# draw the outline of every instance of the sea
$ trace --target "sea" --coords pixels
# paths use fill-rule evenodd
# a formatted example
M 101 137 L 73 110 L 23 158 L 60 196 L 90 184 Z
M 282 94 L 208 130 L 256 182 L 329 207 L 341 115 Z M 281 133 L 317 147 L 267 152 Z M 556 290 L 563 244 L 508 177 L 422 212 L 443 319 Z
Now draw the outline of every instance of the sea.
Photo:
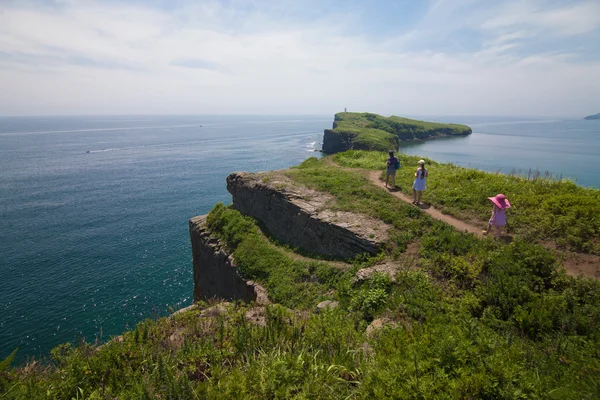
M 0 117 L 0 361 L 18 347 L 17 362 L 47 357 L 52 348 L 63 342 L 103 342 L 146 319 L 159 317 L 191 304 L 193 299 L 192 256 L 188 228 L 189 218 L 209 212 L 216 202 L 231 203 L 231 198 L 226 190 L 225 177 L 233 171 L 261 171 L 287 168 L 298 164 L 309 157 L 318 157 L 324 129 L 331 127 L 333 115 L 316 116 L 140 116 Z M 463 166 L 507 173 L 532 169 L 571 179 L 582 186 L 600 188 L 600 122 L 569 119 L 486 117 L 426 117 L 431 120 L 469 124 L 474 134 L 466 137 L 407 143 L 400 151 Z

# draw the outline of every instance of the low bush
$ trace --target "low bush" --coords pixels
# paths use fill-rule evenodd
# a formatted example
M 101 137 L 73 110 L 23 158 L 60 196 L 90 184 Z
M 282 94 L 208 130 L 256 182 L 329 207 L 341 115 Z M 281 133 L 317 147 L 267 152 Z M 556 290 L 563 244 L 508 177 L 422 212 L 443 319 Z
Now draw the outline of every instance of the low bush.
M 257 321 L 247 318 L 251 306 L 238 304 L 207 305 L 167 318 L 145 321 L 100 348 L 84 342 L 60 345 L 52 351 L 52 358 L 11 369 L 14 353 L 0 363 L 0 397 L 8 399 L 199 399 L 328 398 L 485 399 L 600 399 L 600 281 L 570 277 L 557 270 L 557 259 L 546 249 L 519 236 L 510 245 L 457 231 L 406 205 L 368 182 L 359 172 L 340 168 L 327 160 L 310 159 L 288 174 L 298 181 L 336 196 L 336 209 L 365 213 L 390 223 L 390 246 L 376 257 L 360 256 L 346 272 L 328 263 L 299 256 L 267 239 L 253 219 L 219 203 L 206 218 L 209 228 L 234 255 L 241 273 L 266 285 L 271 299 L 279 304 L 251 309 L 263 317 Z M 350 152 L 335 156 L 349 166 L 374 165 L 386 157 L 379 153 Z M 384 261 L 392 264 L 391 256 L 397 256 L 395 276 L 378 273 L 360 281 L 354 273 Z M 568 196 L 547 204 L 555 215 L 572 212 L 561 205 L 576 201 Z M 338 307 L 317 312 L 310 311 L 319 300 L 328 298 L 340 301 Z M 467 178 L 475 183 L 488 175 L 474 171 Z M 411 244 L 410 257 L 402 253 Z

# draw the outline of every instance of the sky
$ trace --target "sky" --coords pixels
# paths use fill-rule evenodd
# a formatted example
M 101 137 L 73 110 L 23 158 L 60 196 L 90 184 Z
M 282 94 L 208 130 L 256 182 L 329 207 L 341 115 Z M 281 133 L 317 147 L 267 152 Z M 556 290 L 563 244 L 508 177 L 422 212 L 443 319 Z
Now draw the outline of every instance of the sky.
M 215 114 L 309 114 L 330 115 L 347 107 L 349 111 L 368 111 L 388 115 L 585 116 L 600 111 L 600 0 L 221 0 L 79 0 L 0 0 L 0 115 Z

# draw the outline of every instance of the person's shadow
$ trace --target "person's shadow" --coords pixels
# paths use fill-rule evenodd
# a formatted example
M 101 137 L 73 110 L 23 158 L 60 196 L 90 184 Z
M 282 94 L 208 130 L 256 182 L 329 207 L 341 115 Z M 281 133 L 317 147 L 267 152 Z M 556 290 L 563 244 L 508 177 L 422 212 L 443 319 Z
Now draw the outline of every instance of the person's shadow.
M 509 235 L 502 235 L 497 239 L 508 245 L 509 244 L 513 242 L 513 236 Z
M 421 204 L 417 204 L 417 208 L 418 207 L 421 209 L 428 209 L 432 206 L 430 204 L 426 203 L 419 203 Z

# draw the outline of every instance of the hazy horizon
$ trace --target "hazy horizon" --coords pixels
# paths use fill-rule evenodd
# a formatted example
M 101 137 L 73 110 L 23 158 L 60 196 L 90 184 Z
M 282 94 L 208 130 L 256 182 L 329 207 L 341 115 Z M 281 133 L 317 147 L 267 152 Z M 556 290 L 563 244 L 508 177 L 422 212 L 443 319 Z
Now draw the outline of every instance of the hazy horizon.
M 330 114 L 322 113 L 311 113 L 313 114 L 301 113 L 296 114 L 290 113 L 190 113 L 176 113 L 166 114 L 152 113 L 92 114 L 22 114 L 4 115 L 0 114 L 0 118 L 25 118 L 29 117 L 33 118 L 72 117 L 204 117 L 245 117 L 266 117 L 270 116 L 277 117 L 317 117 L 332 118 L 336 113 L 343 112 L 343 110 L 335 111 Z M 409 118 L 504 118 L 513 119 L 517 118 L 532 119 L 538 118 L 545 119 L 583 119 L 586 115 L 536 115 L 522 114 L 506 115 L 498 114 L 494 115 L 478 114 L 416 114 L 386 113 L 381 113 L 374 110 L 347 110 L 347 112 L 366 112 L 378 114 L 384 116 L 399 116 Z
M 0 116 L 231 115 L 331 115 L 344 109 L 407 116 L 507 116 L 557 118 L 579 118 L 600 112 L 600 3 L 596 0 L 508 0 L 500 3 L 486 0 L 434 0 L 418 2 L 407 0 L 347 1 L 191 0 L 105 0 L 4 0 L 0 6 Z

